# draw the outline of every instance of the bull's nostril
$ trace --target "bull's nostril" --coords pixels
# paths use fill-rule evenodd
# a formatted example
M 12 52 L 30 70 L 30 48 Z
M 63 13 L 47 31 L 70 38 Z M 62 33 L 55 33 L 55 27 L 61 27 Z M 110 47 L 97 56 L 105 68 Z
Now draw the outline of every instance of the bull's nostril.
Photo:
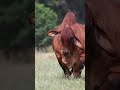
M 63 52 L 64 57 L 65 56 L 70 55 L 70 52 Z

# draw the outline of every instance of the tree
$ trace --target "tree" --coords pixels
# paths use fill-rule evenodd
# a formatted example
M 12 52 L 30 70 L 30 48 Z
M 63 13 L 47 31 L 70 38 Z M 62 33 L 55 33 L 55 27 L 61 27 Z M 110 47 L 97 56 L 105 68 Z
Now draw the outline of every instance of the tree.
M 44 6 L 44 4 L 40 4 L 39 2 L 39 5 L 36 1 L 35 6 L 35 45 L 37 48 L 41 47 L 45 47 L 51 44 L 51 40 L 47 35 L 48 30 L 53 29 L 56 27 L 57 23 L 57 15 L 53 10 L 49 8 Z
M 61 23 L 65 15 L 68 11 L 71 11 L 75 13 L 77 18 L 77 21 L 81 23 L 85 23 L 85 0 L 35 0 L 40 3 L 44 3 L 44 5 L 52 8 L 58 15 L 58 21 Z

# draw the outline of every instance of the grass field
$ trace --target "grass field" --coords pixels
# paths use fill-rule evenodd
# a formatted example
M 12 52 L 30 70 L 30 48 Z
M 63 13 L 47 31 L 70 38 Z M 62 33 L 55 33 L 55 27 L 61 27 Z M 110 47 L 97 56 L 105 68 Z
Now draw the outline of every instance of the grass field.
M 72 75 L 70 80 L 64 78 L 63 76 L 63 72 L 57 61 L 55 56 L 54 53 L 40 53 L 36 52 L 35 59 L 35 90 L 85 90 L 85 74 L 83 69 L 82 76 L 80 79 L 73 79 L 73 77 Z

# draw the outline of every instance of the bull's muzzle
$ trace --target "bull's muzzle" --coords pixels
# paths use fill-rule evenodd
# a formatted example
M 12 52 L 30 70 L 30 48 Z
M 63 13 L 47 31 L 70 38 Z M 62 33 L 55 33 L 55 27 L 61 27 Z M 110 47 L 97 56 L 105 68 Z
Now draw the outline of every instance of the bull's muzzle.
M 67 56 L 69 56 L 71 54 L 70 51 L 69 51 L 66 49 L 61 51 L 62 55 Z

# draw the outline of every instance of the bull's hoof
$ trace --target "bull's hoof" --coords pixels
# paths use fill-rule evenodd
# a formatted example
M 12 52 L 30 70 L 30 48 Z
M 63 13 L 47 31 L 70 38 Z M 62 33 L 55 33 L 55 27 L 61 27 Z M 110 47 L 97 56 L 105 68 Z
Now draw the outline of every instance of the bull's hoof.
M 70 75 L 65 75 L 66 80 L 67 79 L 70 79 Z
M 75 79 L 78 79 L 82 76 L 74 76 Z
M 82 75 L 75 73 L 73 74 L 74 78 L 77 78 L 75 79 L 82 77 L 80 76 Z

